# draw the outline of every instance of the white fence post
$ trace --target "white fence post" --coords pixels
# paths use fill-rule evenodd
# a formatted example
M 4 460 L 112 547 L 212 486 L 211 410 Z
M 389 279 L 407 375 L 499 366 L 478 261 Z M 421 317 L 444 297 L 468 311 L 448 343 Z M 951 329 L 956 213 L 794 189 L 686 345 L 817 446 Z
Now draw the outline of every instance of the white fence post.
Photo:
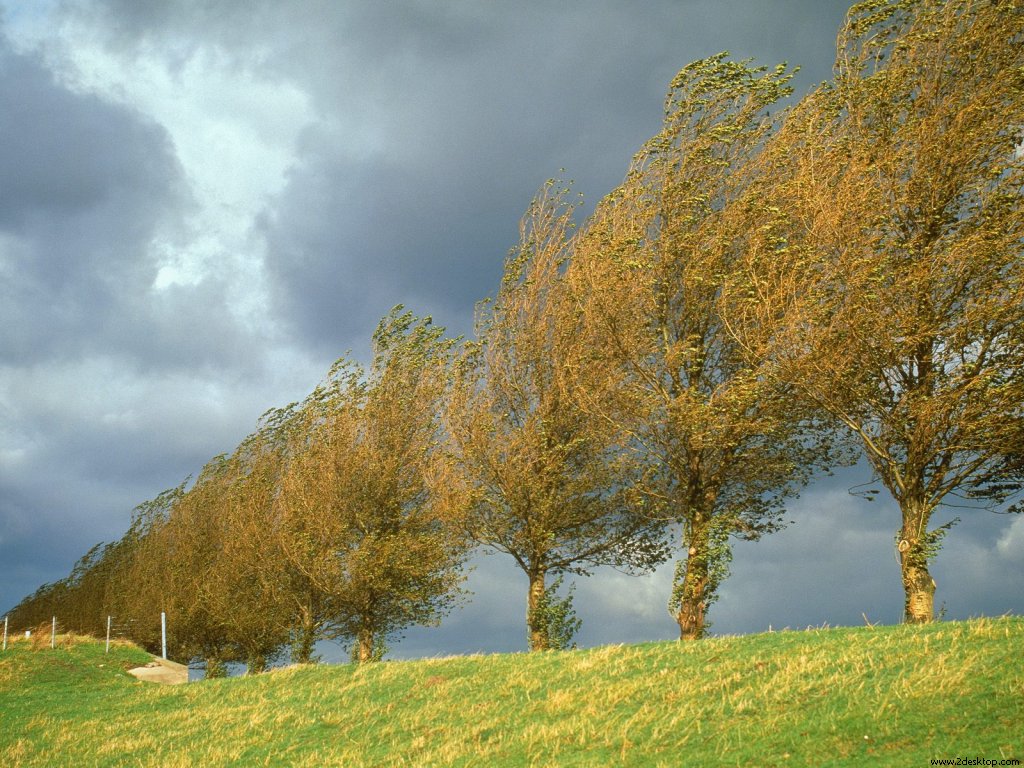
M 111 617 L 109 614 L 107 620 L 106 644 L 106 648 L 105 652 L 109 653 L 110 642 L 111 624 Z
M 55 648 L 56 621 L 55 615 L 52 619 L 51 640 L 51 649 Z
M 165 661 L 167 659 L 166 640 L 166 613 L 161 611 L 161 623 L 162 645 L 162 657 Z
M 7 649 L 8 619 L 9 617 L 5 616 L 4 621 L 3 644 L 3 650 L 6 651 Z

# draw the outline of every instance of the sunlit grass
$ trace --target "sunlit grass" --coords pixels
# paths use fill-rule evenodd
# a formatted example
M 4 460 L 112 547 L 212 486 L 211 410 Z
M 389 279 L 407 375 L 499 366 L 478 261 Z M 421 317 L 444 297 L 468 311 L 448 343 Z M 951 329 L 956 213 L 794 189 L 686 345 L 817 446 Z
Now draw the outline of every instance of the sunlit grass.
M 659 643 L 532 655 L 517 654 L 390 662 L 366 666 L 298 667 L 249 678 L 237 678 L 170 687 L 136 681 L 123 670 L 148 658 L 138 649 L 117 646 L 107 657 L 100 642 L 34 650 L 19 642 L 0 658 L 0 764 L 5 766 L 106 765 L 177 766 L 237 765 L 452 766 L 926 765 L 932 757 L 1024 758 L 1024 619 L 1008 618 L 934 625 L 815 630 L 717 638 L 690 644 Z

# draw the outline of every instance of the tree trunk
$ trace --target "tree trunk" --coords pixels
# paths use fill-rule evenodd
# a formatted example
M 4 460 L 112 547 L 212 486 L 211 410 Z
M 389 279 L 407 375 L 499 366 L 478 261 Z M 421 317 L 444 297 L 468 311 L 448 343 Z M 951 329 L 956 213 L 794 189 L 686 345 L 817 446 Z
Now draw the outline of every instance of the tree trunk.
M 214 656 L 206 657 L 206 668 L 204 678 L 208 679 L 223 678 L 227 677 L 227 668 L 224 662 L 218 657 Z
M 372 630 L 364 628 L 358 631 L 357 638 L 357 653 L 356 658 L 357 662 L 361 664 L 374 661 L 373 655 L 374 647 L 374 634 Z
M 311 663 L 316 639 L 316 623 L 313 617 L 312 609 L 308 606 L 303 606 L 298 624 L 295 630 L 291 655 L 293 663 L 304 664 Z
M 934 617 L 934 596 L 936 585 L 928 570 L 928 553 L 926 549 L 926 532 L 931 510 L 922 502 L 909 500 L 901 505 L 903 525 L 900 531 L 900 540 L 897 547 L 900 555 L 901 574 L 905 593 L 905 607 L 904 622 L 912 624 L 930 623 Z
M 527 617 L 529 651 L 540 651 L 547 650 L 549 646 L 547 619 L 542 610 L 545 590 L 545 579 L 546 571 L 538 570 L 528 574 L 529 582 Z
M 247 675 L 259 674 L 265 671 L 267 667 L 267 661 L 265 656 L 257 653 L 251 656 L 247 659 Z
M 701 638 L 706 632 L 705 616 L 710 596 L 708 588 L 710 577 L 710 544 L 707 525 L 691 527 L 687 553 L 681 581 L 674 586 L 677 591 L 679 608 L 676 618 L 680 628 L 680 640 L 695 640 Z

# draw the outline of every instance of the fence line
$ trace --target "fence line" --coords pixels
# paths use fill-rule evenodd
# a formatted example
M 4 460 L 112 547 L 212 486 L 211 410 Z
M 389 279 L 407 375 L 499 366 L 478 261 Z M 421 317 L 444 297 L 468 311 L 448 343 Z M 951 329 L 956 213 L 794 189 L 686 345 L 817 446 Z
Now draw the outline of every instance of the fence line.
M 112 639 L 130 637 L 129 633 L 134 620 L 130 620 L 126 623 L 114 622 L 114 616 L 109 614 L 106 617 L 105 646 L 105 653 L 109 654 Z M 56 634 L 65 634 L 65 629 L 54 614 L 50 622 L 50 649 L 56 649 Z M 167 620 L 165 612 L 161 612 L 161 654 L 163 659 L 167 660 Z M 10 614 L 3 616 L 2 651 L 7 652 L 10 635 Z M 24 631 L 24 640 L 33 637 L 33 631 L 38 638 L 42 634 L 44 625 L 37 626 Z M 39 643 L 38 639 L 33 642 Z M 76 630 L 67 630 L 73 632 Z

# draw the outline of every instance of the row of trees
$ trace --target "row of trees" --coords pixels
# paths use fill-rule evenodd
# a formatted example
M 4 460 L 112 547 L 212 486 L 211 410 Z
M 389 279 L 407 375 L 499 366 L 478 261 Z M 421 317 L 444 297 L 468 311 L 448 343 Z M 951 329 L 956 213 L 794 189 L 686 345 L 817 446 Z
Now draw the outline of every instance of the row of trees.
M 310 661 L 317 639 L 340 638 L 360 662 L 381 658 L 387 639 L 410 625 L 439 621 L 462 597 L 463 565 L 475 546 L 510 555 L 528 578 L 528 644 L 533 651 L 566 643 L 573 627 L 571 609 L 552 586 L 602 564 L 642 573 L 671 557 L 673 535 L 682 544 L 669 606 L 684 638 L 699 638 L 729 562 L 732 538 L 755 539 L 780 527 L 785 502 L 817 472 L 863 456 L 902 512 L 897 538 L 908 622 L 931 621 L 935 586 L 928 569 L 949 526 L 929 527 L 935 509 L 951 502 L 1003 510 L 1024 481 L 1024 217 L 1021 212 L 1024 130 L 1024 8 L 976 0 L 872 0 L 853 6 L 841 34 L 835 76 L 787 111 L 776 105 L 790 93 L 788 68 L 766 70 L 721 54 L 686 66 L 670 84 L 662 130 L 639 149 L 625 179 L 578 228 L 569 188 L 550 181 L 530 205 L 496 297 L 478 307 L 475 339 L 460 346 L 430 322 L 397 308 L 378 326 L 369 370 L 343 359 L 305 401 L 269 413 L 236 451 L 210 461 L 197 478 L 139 507 L 124 539 L 88 552 L 68 578 L 25 599 L 11 617 L 30 625 L 58 612 L 66 625 L 94 632 L 108 612 L 135 623 L 134 638 L 155 645 L 152 612 L 165 609 L 178 629 L 172 653 L 217 665 L 238 658 L 258 669 L 287 646 L 297 661 Z

